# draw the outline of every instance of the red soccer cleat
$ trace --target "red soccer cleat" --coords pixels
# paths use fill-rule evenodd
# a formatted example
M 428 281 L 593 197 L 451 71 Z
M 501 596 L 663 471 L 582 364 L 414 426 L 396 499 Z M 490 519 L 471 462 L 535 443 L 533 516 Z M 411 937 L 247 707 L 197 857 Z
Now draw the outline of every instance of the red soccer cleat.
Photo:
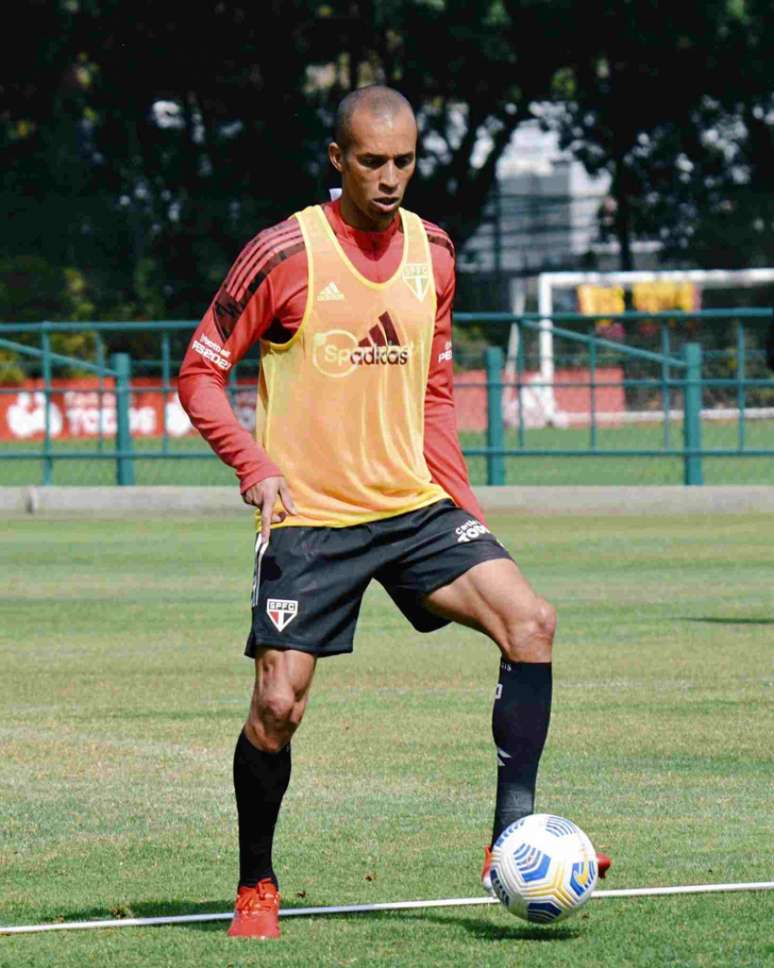
M 280 894 L 272 881 L 268 878 L 262 880 L 254 887 L 240 887 L 237 896 L 234 917 L 227 933 L 231 937 L 251 937 L 261 939 L 278 939 L 280 935 L 279 920 Z
M 607 872 L 610 867 L 612 862 L 610 857 L 603 853 L 597 853 L 596 856 L 598 868 L 598 874 L 599 878 L 604 879 L 606 876 Z
M 494 896 L 494 892 L 491 880 L 491 847 L 486 846 L 484 863 L 481 872 L 481 880 L 482 886 L 486 892 L 493 896 Z

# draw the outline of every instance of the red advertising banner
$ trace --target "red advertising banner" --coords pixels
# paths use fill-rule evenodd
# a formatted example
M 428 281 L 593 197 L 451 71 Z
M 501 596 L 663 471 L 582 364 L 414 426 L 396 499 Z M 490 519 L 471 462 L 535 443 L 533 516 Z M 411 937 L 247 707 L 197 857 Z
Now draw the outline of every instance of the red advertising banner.
M 53 439 L 95 438 L 101 433 L 109 438 L 116 433 L 116 407 L 113 381 L 105 378 L 101 394 L 98 378 L 54 379 L 49 408 L 49 433 Z M 556 370 L 553 407 L 548 401 L 549 391 L 540 385 L 540 373 L 524 373 L 521 397 L 525 426 L 543 426 L 547 412 L 559 411 L 566 423 L 577 425 L 589 424 L 591 404 L 590 375 L 588 369 Z M 130 397 L 130 430 L 134 437 L 160 437 L 166 431 L 170 437 L 180 437 L 195 433 L 175 391 L 164 394 L 157 379 L 136 377 Z M 35 440 L 44 437 L 45 399 L 42 380 L 31 380 L 14 387 L 0 387 L 0 440 Z M 486 374 L 483 369 L 455 373 L 455 392 L 458 426 L 462 431 L 480 431 L 486 429 Z M 596 371 L 596 382 L 607 385 L 596 389 L 595 409 L 599 414 L 622 414 L 625 408 L 621 368 L 601 368 Z M 234 391 L 232 405 L 241 424 L 251 431 L 255 423 L 255 389 L 248 387 Z M 513 427 L 519 422 L 519 401 L 514 389 L 506 388 L 503 394 L 505 423 Z
M 53 379 L 49 410 L 49 434 L 54 439 L 88 438 L 100 436 L 100 428 L 104 436 L 114 436 L 116 431 L 116 406 L 113 379 L 104 379 L 101 392 L 98 378 Z M 194 432 L 175 392 L 163 394 L 156 379 L 134 379 L 130 402 L 130 425 L 132 436 L 162 436 L 166 412 L 167 433 L 174 438 Z M 29 380 L 18 387 L 0 387 L 0 440 L 34 440 L 43 438 L 45 422 L 45 398 L 42 380 Z

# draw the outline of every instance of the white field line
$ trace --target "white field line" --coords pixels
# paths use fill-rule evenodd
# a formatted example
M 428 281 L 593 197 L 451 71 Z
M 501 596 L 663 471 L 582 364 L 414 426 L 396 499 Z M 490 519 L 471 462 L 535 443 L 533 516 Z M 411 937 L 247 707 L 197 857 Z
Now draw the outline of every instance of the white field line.
M 67 922 L 57 922 L 34 925 L 0 926 L 0 935 L 6 935 L 61 930 L 76 930 L 180 924 L 230 920 L 234 916 L 232 911 L 220 913 Z M 408 901 L 285 909 L 280 912 L 280 917 L 296 917 L 351 914 L 415 909 L 498 904 L 498 899 L 490 897 L 474 897 Z M 774 881 L 738 883 L 673 886 L 595 891 L 591 899 L 671 895 L 774 890 Z

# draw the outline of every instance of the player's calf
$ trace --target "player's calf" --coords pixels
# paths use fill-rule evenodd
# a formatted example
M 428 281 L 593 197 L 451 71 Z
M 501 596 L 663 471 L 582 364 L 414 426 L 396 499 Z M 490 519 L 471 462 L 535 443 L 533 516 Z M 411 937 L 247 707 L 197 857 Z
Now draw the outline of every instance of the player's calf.
M 271 752 L 255 747 L 244 730 L 238 740 L 234 755 L 233 774 L 239 826 L 239 888 L 254 888 L 262 881 L 268 880 L 277 885 L 272 862 L 272 845 L 274 832 L 281 804 L 289 783 L 291 771 L 291 755 L 289 743 L 277 752 Z
M 505 622 L 505 634 L 498 642 L 503 656 L 492 715 L 492 731 L 497 753 L 498 779 L 492 844 L 506 826 L 525 816 L 534 812 L 535 792 L 537 772 L 549 725 L 552 691 L 552 645 L 556 627 L 556 611 L 550 604 L 538 596 L 533 596 L 529 602 L 513 612 Z
M 256 680 L 249 714 L 235 751 L 234 762 L 234 783 L 239 823 L 239 893 L 235 918 L 229 934 L 268 938 L 278 936 L 279 892 L 272 859 L 273 836 L 283 798 L 289 783 L 291 772 L 290 739 L 302 720 L 315 667 L 315 658 L 304 653 L 263 648 L 256 656 Z

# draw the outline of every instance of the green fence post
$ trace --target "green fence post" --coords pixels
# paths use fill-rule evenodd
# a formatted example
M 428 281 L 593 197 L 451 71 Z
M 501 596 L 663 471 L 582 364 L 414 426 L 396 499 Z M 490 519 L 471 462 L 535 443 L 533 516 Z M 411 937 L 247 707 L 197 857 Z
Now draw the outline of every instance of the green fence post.
M 591 400 L 589 402 L 591 422 L 591 438 L 590 445 L 592 450 L 597 450 L 597 344 L 596 340 L 592 340 L 589 344 L 589 367 Z
M 162 362 L 162 422 L 163 433 L 162 444 L 162 453 L 167 454 L 169 450 L 169 436 L 167 422 L 167 407 L 168 395 L 171 390 L 171 359 L 170 340 L 169 331 L 164 331 L 161 338 Z
M 98 401 L 98 436 L 97 449 L 100 453 L 103 449 L 104 435 L 104 419 L 105 365 L 105 349 L 104 342 L 99 333 L 96 333 L 96 363 L 99 368 L 97 397 Z
M 504 449 L 504 434 L 502 405 L 503 351 L 498 347 L 487 347 L 485 356 L 487 381 L 487 447 L 491 450 L 487 455 L 487 485 L 501 485 L 505 483 L 504 455 L 491 452 Z
M 516 361 L 517 394 L 518 410 L 518 445 L 520 449 L 525 449 L 524 393 L 523 395 L 523 389 L 525 366 L 525 354 L 524 341 L 526 337 L 526 330 L 520 321 L 518 324 L 518 341 Z
M 670 422 L 671 396 L 669 380 L 670 376 L 670 369 L 667 358 L 671 353 L 669 326 L 667 322 L 662 319 L 661 326 L 661 352 L 664 357 L 661 368 L 662 392 L 662 404 L 664 417 L 663 428 L 663 448 L 666 450 L 670 449 Z
M 701 445 L 702 367 L 702 352 L 700 343 L 687 342 L 684 348 L 684 356 L 686 365 L 684 397 L 684 485 L 703 485 Z
M 43 450 L 43 474 L 42 485 L 47 486 L 52 483 L 53 473 L 53 461 L 51 455 L 51 424 L 52 392 L 53 387 L 52 374 L 51 347 L 49 334 L 44 322 L 41 334 L 42 364 L 42 369 L 44 384 L 44 427 Z
M 131 371 L 131 364 L 130 355 L 123 353 L 112 354 L 111 361 L 111 368 L 116 371 L 115 387 L 116 409 L 116 484 L 123 486 L 134 485 L 134 469 L 131 455 L 132 443 L 129 412 L 130 394 L 129 386 Z
M 236 399 L 237 387 L 237 365 L 233 365 L 229 373 L 227 393 L 230 406 L 234 409 Z
M 737 340 L 737 404 L 739 416 L 738 421 L 738 450 L 744 450 L 746 433 L 745 422 L 746 398 L 746 345 L 745 332 L 743 320 L 739 319 L 738 323 Z

